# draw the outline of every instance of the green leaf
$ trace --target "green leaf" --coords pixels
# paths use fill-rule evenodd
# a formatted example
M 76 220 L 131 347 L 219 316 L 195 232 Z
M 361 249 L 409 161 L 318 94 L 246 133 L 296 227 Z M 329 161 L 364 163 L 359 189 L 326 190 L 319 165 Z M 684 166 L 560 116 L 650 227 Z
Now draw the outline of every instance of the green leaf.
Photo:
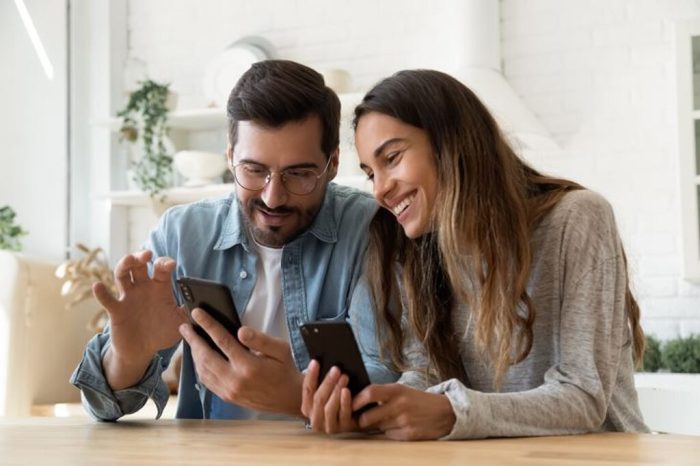
M 700 335 L 692 335 L 686 338 L 679 338 L 667 341 L 664 346 L 662 352 L 662 364 L 672 372 L 687 373 L 700 373 Z
M 659 340 L 652 336 L 647 336 L 646 341 L 645 350 L 643 358 L 643 370 L 647 372 L 657 372 L 662 365 L 661 360 L 661 346 Z
M 12 208 L 8 206 L 4 206 L 0 208 L 0 249 L 19 251 L 23 248 L 19 239 L 20 238 L 28 233 L 22 229 L 22 227 L 14 223 L 14 221 L 16 214 Z
M 172 174 L 172 156 L 167 151 L 164 141 L 170 131 L 167 124 L 168 114 L 166 103 L 169 92 L 169 84 L 162 84 L 149 79 L 139 82 L 139 87 L 130 97 L 125 108 L 116 113 L 122 120 L 120 131 L 123 140 L 134 142 L 141 139 L 142 155 L 140 160 L 132 164 L 133 178 L 138 187 L 152 197 L 167 187 L 169 178 Z

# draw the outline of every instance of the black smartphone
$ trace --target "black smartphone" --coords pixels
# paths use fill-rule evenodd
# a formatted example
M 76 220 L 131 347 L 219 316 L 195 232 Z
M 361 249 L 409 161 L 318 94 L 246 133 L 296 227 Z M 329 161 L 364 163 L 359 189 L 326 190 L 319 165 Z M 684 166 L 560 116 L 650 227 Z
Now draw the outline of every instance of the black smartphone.
M 230 332 L 236 339 L 241 323 L 229 288 L 224 284 L 208 280 L 186 277 L 181 277 L 176 280 L 184 303 L 190 312 L 199 307 L 208 313 Z M 221 350 L 204 330 L 192 321 L 194 329 L 210 346 L 225 357 Z
M 334 366 L 338 367 L 341 371 L 349 377 L 348 387 L 353 396 L 357 395 L 360 391 L 370 384 L 369 378 L 351 327 L 347 322 L 334 322 L 316 321 L 301 325 L 300 329 L 302 337 L 311 359 L 316 359 L 320 363 L 319 383 L 323 380 L 330 369 Z M 377 404 L 371 403 L 352 414 L 358 415 Z

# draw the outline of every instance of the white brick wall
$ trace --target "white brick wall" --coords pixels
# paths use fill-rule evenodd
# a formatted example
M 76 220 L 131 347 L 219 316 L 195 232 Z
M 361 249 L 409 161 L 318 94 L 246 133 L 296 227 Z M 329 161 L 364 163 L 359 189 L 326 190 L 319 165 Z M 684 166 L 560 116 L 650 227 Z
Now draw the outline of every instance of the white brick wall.
M 629 256 L 634 287 L 641 301 L 646 329 L 664 338 L 700 330 L 700 288 L 680 280 L 681 258 L 674 77 L 672 21 L 700 16 L 700 2 L 689 0 L 591 0 L 584 2 L 553 0 L 501 0 L 501 43 L 505 76 L 564 149 L 559 157 L 545 157 L 536 161 L 541 168 L 573 178 L 604 194 L 613 204 Z M 236 39 L 250 34 L 264 37 L 275 46 L 278 56 L 300 61 L 318 69 L 340 67 L 351 72 L 356 89 L 365 89 L 379 79 L 401 68 L 430 67 L 450 71 L 459 67 L 465 34 L 460 25 L 461 0 L 357 0 L 353 1 L 295 0 L 131 0 L 129 4 L 129 59 L 124 73 L 127 88 L 146 73 L 154 79 L 169 81 L 180 96 L 180 108 L 205 106 L 201 77 L 206 63 Z
M 339 1 L 311 0 L 197 0 L 130 0 L 129 5 L 129 60 L 126 71 L 127 88 L 146 73 L 155 79 L 168 80 L 179 94 L 182 107 L 196 107 L 205 105 L 201 82 L 205 64 L 241 36 L 262 36 L 273 44 L 279 56 L 308 64 L 318 69 L 340 67 L 350 70 L 357 88 L 366 88 L 379 79 L 401 68 L 422 66 L 443 67 L 453 61 L 454 48 L 449 48 L 459 31 L 455 28 L 441 26 L 455 22 L 451 12 L 459 2 L 452 0 L 434 0 L 429 5 L 423 1 L 399 0 L 373 1 L 369 0 Z
M 552 0 L 502 0 L 501 5 L 501 30 L 504 73 L 519 94 L 564 148 L 566 161 L 557 160 L 556 171 L 576 179 L 604 194 L 613 204 L 628 252 L 634 287 L 642 307 L 644 329 L 663 338 L 700 331 L 700 288 L 680 279 L 682 263 L 681 250 L 678 169 L 673 21 L 700 17 L 700 2 L 684 0 L 594 0 L 583 2 Z

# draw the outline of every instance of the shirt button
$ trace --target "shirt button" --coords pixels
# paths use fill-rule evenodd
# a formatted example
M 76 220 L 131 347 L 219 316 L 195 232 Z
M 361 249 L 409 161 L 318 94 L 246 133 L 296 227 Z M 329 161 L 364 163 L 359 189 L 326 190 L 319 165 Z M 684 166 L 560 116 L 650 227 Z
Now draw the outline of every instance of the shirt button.
M 244 270 L 240 272 L 239 275 L 240 278 L 243 279 L 247 278 L 248 275 L 246 271 Z

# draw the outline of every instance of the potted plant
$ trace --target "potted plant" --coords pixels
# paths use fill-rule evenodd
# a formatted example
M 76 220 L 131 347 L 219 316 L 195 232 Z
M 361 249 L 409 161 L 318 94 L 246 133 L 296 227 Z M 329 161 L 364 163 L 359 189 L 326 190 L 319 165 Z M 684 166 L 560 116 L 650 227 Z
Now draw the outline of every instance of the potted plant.
M 682 373 L 693 374 L 700 374 L 700 335 L 691 335 L 684 338 L 681 337 L 668 340 L 662 343 L 653 336 L 647 336 L 644 356 L 643 371 L 648 372 Z
M 641 369 L 646 372 L 657 372 L 662 367 L 661 358 L 661 344 L 658 339 L 650 335 L 646 337 L 645 351 L 643 357 L 643 364 Z
M 148 193 L 151 197 L 168 187 L 172 172 L 172 157 L 165 144 L 169 130 L 167 123 L 168 117 L 168 96 L 173 95 L 169 91 L 169 84 L 162 84 L 148 79 L 139 82 L 139 88 L 131 94 L 125 108 L 118 112 L 117 116 L 123 119 L 120 131 L 122 139 L 134 143 L 141 139 L 142 154 L 140 158 L 130 164 L 133 171 L 133 179 L 139 188 Z
M 652 430 L 696 435 L 700 434 L 700 335 L 691 335 L 684 338 L 676 338 L 662 342 L 651 336 L 647 336 L 643 372 L 635 373 L 635 380 L 640 406 L 646 423 Z
M 6 205 L 0 208 L 0 249 L 15 251 L 20 251 L 22 248 L 20 237 L 28 233 L 15 223 L 15 219 L 16 213 L 12 208 Z

